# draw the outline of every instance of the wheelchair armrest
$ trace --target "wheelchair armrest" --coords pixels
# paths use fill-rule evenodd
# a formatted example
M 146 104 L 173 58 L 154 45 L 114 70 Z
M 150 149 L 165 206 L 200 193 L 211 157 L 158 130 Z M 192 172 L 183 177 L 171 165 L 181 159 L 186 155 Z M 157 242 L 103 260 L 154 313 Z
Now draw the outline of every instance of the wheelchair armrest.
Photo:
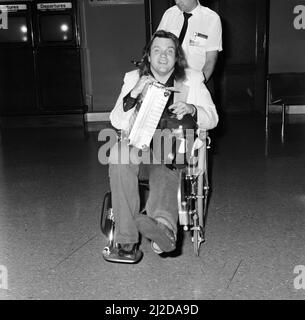
M 205 141 L 206 140 L 208 135 L 208 131 L 203 129 L 198 128 L 196 132 L 199 139 L 203 141 Z
M 206 130 L 198 128 L 197 131 L 197 138 L 203 143 L 206 143 L 206 148 L 209 149 L 210 149 L 211 139 L 209 136 L 209 132 Z M 204 144 L 201 144 L 201 145 L 202 146 Z

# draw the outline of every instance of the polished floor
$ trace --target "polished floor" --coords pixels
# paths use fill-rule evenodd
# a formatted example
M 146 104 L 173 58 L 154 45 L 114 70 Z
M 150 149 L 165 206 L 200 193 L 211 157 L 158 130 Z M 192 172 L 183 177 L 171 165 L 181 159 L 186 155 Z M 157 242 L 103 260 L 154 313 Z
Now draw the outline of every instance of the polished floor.
M 305 299 L 305 290 L 294 288 L 295 278 L 294 267 L 305 264 L 305 116 L 290 116 L 284 143 L 281 143 L 279 117 L 272 114 L 268 144 L 266 144 L 263 116 L 254 114 L 223 116 L 220 129 L 214 132 L 211 154 L 211 179 L 212 191 L 210 201 L 206 237 L 199 257 L 194 255 L 189 235 L 185 234 L 181 249 L 173 257 L 162 258 L 151 251 L 149 243 L 144 239 L 142 245 L 145 257 L 138 265 L 110 264 L 102 259 L 102 250 L 106 240 L 99 230 L 99 220 L 102 198 L 108 187 L 107 167 L 99 164 L 97 155 L 101 142 L 97 141 L 98 131 L 91 130 L 86 138 L 80 126 L 8 126 L 3 129 L 0 144 L 0 266 L 5 267 L 8 275 L 7 289 L 0 286 L 0 299 L 166 299 Z

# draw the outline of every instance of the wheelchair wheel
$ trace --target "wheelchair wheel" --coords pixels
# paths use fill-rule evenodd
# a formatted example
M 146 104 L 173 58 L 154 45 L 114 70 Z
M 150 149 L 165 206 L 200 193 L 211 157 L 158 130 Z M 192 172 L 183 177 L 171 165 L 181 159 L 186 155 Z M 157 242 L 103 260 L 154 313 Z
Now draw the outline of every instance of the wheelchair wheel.
M 100 225 L 102 233 L 107 237 L 110 241 L 113 240 L 114 226 L 114 218 L 112 209 L 111 196 L 111 192 L 107 192 L 105 195 L 102 208 L 101 215 Z
M 200 225 L 198 220 L 199 220 L 197 215 L 196 214 L 193 218 L 193 225 L 191 229 L 192 233 L 192 237 L 193 247 L 195 255 L 199 256 L 201 242 L 203 242 L 203 238 L 202 229 Z
M 201 226 L 197 225 L 198 226 L 194 227 L 191 228 L 192 232 L 192 239 L 194 252 L 198 257 L 199 255 L 201 243 L 205 242 L 204 241 L 203 231 Z
M 194 230 L 193 233 L 193 244 L 194 252 L 196 256 L 199 256 L 200 243 L 198 241 L 199 237 L 198 230 Z

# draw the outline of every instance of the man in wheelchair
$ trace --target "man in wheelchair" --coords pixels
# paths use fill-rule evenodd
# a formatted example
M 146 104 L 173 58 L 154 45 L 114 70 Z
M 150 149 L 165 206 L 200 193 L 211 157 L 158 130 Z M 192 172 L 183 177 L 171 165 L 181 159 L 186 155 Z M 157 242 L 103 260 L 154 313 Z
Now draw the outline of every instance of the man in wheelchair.
M 179 179 L 179 174 L 173 152 L 166 155 L 168 161 L 164 161 L 162 148 L 151 144 L 148 148 L 140 150 L 130 145 L 127 139 L 122 139 L 110 149 L 109 164 L 109 172 L 115 228 L 114 240 L 115 244 L 110 251 L 104 251 L 103 258 L 108 261 L 126 263 L 136 263 L 141 260 L 143 254 L 138 245 L 140 233 L 151 241 L 151 246 L 154 252 L 159 253 L 173 251 L 176 247 L 178 212 L 177 194 Z M 205 86 L 203 75 L 199 72 L 188 69 L 183 50 L 177 37 L 169 32 L 159 30 L 153 36 L 150 42 L 144 50 L 144 54 L 138 70 L 126 73 L 120 95 L 114 108 L 110 115 L 111 124 L 124 133 L 129 132 L 149 86 L 153 83 L 158 83 L 168 87 L 171 92 L 157 127 L 158 131 L 166 129 L 188 128 L 209 130 L 215 127 L 218 121 L 218 116 L 209 92 Z M 149 180 L 149 196 L 146 203 L 146 214 L 140 213 L 140 202 L 138 182 L 139 170 L 143 163 L 144 156 L 148 154 L 148 159 L 154 159 L 159 156 L 161 151 L 163 161 L 159 162 L 152 161 L 144 166 L 148 168 Z

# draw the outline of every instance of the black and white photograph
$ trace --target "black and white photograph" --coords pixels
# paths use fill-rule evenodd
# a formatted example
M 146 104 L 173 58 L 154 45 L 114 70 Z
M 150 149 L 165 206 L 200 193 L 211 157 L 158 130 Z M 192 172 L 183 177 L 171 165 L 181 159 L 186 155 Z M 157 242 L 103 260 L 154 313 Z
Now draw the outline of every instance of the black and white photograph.
M 0 301 L 39 300 L 97 300 L 102 303 L 99 312 L 102 319 L 163 318 L 202 319 L 207 301 L 231 300 L 305 300 L 305 0 L 0 0 Z

